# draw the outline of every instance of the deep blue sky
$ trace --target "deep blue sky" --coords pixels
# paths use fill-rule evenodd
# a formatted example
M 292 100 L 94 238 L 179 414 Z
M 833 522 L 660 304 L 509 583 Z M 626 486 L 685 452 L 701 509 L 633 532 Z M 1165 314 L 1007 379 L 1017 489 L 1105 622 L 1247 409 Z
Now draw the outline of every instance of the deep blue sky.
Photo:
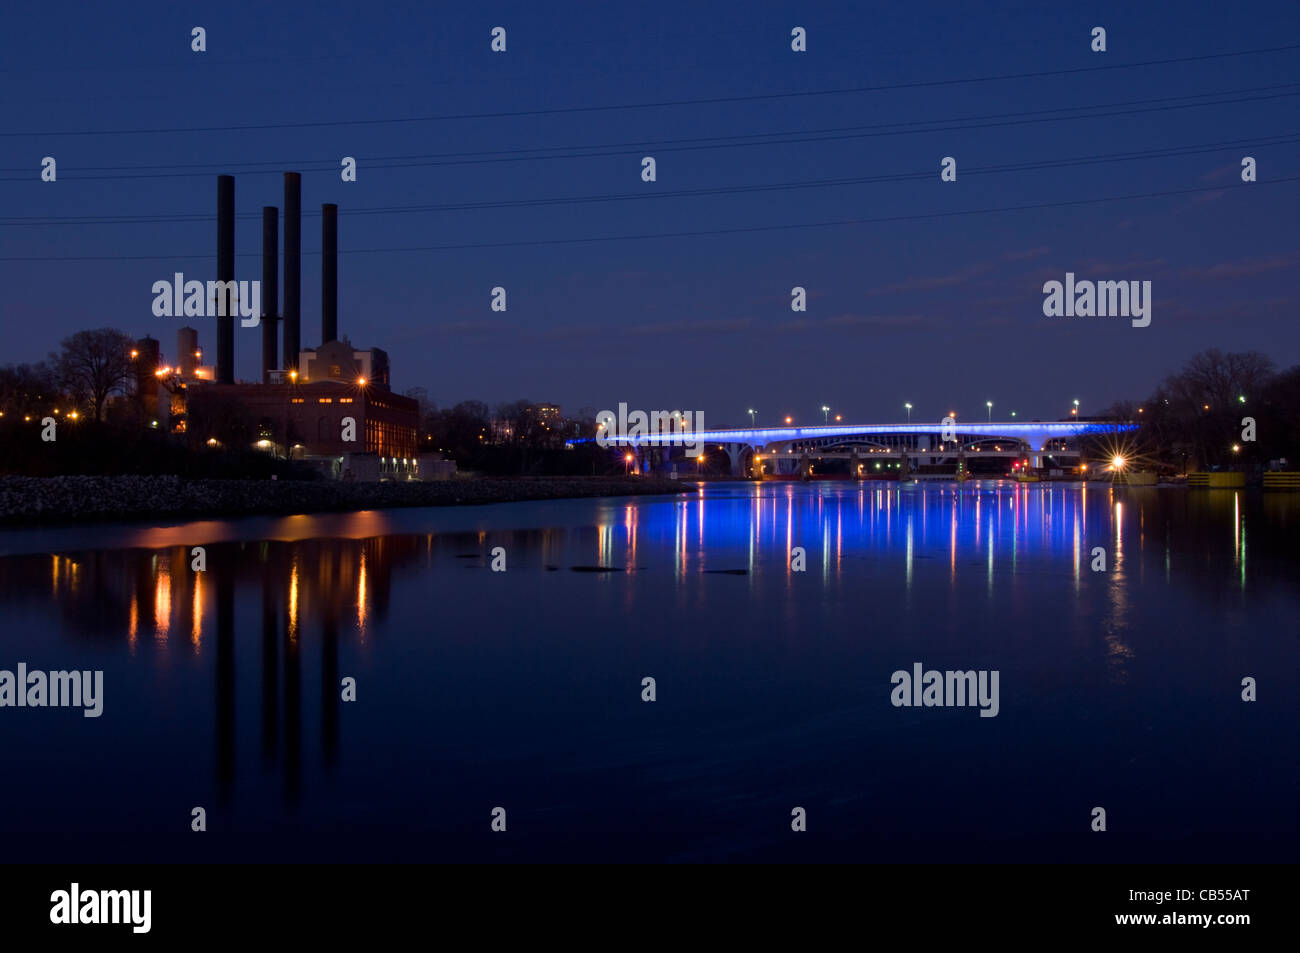
M 303 170 L 303 345 L 319 343 L 319 204 L 340 204 L 340 328 L 359 346 L 389 350 L 395 389 L 424 385 L 437 403 L 524 397 L 578 406 L 700 409 L 714 426 L 793 413 L 801 422 L 820 421 L 823 402 L 854 419 L 896 419 L 909 399 L 920 417 L 985 415 L 984 400 L 1023 416 L 1058 417 L 1079 397 L 1086 412 L 1120 397 L 1145 395 L 1159 378 L 1205 347 L 1266 350 L 1282 366 L 1300 362 L 1300 182 L 1269 182 L 1300 175 L 1300 145 L 1257 140 L 1300 133 L 1300 96 L 1238 91 L 1300 82 L 1300 50 L 1055 76 L 725 103 L 367 125 L 122 135 L 127 130 L 500 113 L 908 84 L 1140 62 L 1279 46 L 1300 38 L 1300 5 L 1284 0 L 1233 7 L 1221 3 L 699 4 L 356 4 L 325 1 L 304 8 L 257 4 L 6 5 L 0 26 L 0 259 L 144 255 L 135 261 L 0 261 L 3 362 L 38 360 L 75 329 L 108 325 L 160 338 L 169 357 L 178 320 L 152 317 L 150 285 L 176 272 L 215 278 L 215 174 L 236 174 L 238 278 L 260 278 L 260 207 L 281 204 L 282 170 Z M 1134 330 L 1125 319 L 1045 319 L 1041 285 L 1072 270 L 1081 278 L 1153 280 L 1153 324 Z M 878 223 L 621 241 L 363 254 L 368 249 L 592 238 L 909 216 L 1222 186 L 1217 191 L 1078 206 Z M 909 173 L 922 179 L 775 191 L 524 207 L 361 214 L 356 209 L 655 193 Z M 1156 99 L 1159 112 L 926 132 L 918 123 Z M 810 132 L 904 122 L 902 134 L 684 151 L 666 140 Z M 1188 148 L 1196 153 L 978 175 L 981 167 Z M 13 224 L 14 219 L 80 216 L 198 216 L 201 221 L 79 225 Z M 260 332 L 236 328 L 237 376 L 257 375 Z M 489 162 L 512 150 L 574 151 L 591 145 L 607 155 Z M 1170 109 L 1203 94 L 1276 98 Z M 1258 158 L 1260 183 L 1241 184 L 1238 163 L 1247 153 Z M 471 162 L 383 157 L 489 152 Z M 340 182 L 341 156 L 359 158 L 358 183 Z M 657 156 L 658 183 L 641 183 L 639 158 Z M 958 158 L 958 183 L 939 182 L 939 159 Z M 42 156 L 58 158 L 58 183 L 38 181 Z M 790 312 L 791 286 L 809 289 L 808 313 Z M 488 310 L 492 286 L 508 288 L 508 313 Z M 790 52 L 789 30 L 807 27 L 809 52 Z M 208 52 L 190 52 L 190 27 L 207 28 Z M 1090 52 L 1090 29 L 1108 29 L 1108 53 Z M 490 29 L 507 28 L 508 52 L 490 52 Z M 195 319 L 210 356 L 215 344 L 210 320 Z

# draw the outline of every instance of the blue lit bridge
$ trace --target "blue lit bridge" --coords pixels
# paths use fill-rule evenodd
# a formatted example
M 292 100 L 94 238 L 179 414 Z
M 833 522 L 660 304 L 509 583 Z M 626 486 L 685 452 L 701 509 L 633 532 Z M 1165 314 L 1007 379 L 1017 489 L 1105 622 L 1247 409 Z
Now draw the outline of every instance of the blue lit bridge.
M 1027 461 L 1030 468 L 1077 465 L 1080 436 L 1123 433 L 1136 430 L 1137 424 L 1058 421 L 949 423 L 847 424 L 688 431 L 671 429 L 673 417 L 659 433 L 612 434 L 598 441 L 607 447 L 624 449 L 640 471 L 669 468 L 692 453 L 726 451 L 732 475 L 809 476 L 815 461 L 846 460 L 849 474 L 869 474 L 887 465 L 904 472 L 980 460 Z M 595 437 L 569 441 L 570 445 L 595 442 Z

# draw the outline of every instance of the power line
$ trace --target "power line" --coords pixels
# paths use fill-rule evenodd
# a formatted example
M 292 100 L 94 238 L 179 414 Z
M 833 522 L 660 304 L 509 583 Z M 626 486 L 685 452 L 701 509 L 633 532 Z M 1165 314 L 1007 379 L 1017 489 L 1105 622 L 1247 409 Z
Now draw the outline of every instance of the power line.
M 456 120 L 509 118 L 700 105 L 712 105 L 951 86 L 1022 79 L 1031 79 L 1168 65 L 1297 50 L 1300 43 L 1266 48 L 1141 61 L 1125 64 L 1115 64 L 973 77 L 792 92 L 671 100 L 642 103 L 555 107 L 541 109 L 399 117 L 387 119 L 365 119 L 226 125 L 168 128 L 0 132 L 0 137 L 60 137 L 110 135 L 180 134 L 202 132 L 218 132 L 384 125 Z
M 1192 98 L 1188 96 L 1132 101 L 1136 103 L 1166 103 L 1162 106 L 1083 114 L 1078 111 L 1101 109 L 1128 103 L 1059 108 L 946 120 L 919 120 L 798 132 L 755 133 L 721 137 L 702 137 L 588 146 L 544 147 L 486 152 L 362 158 L 357 160 L 365 169 L 381 169 L 484 164 L 503 162 L 592 158 L 626 155 L 629 148 L 652 148 L 664 153 L 832 141 L 993 128 L 1049 122 L 1071 121 L 1285 98 L 1300 95 L 1300 83 L 1257 88 L 1263 90 L 1287 89 L 1291 91 L 1194 103 L 1175 103 L 1170 101 Z M 204 168 L 204 172 L 147 173 L 140 175 L 82 175 L 74 167 L 72 181 L 204 177 L 217 174 L 278 175 L 287 166 L 311 172 L 337 172 L 337 158 L 323 159 L 262 161 L 246 163 L 251 166 L 271 166 L 275 168 L 232 169 L 230 164 L 209 163 L 174 166 L 165 165 L 116 167 L 124 169 Z M 0 181 L 36 182 L 32 169 L 9 168 L 2 171 L 24 174 L 0 177 Z M 615 148 L 604 152 L 577 151 L 566 154 L 555 152 L 560 149 L 593 149 Z M 988 119 L 1018 116 L 1039 117 L 984 123 Z M 386 159 L 432 159 L 428 161 L 384 163 Z M 480 156 L 485 158 L 443 160 L 444 156 Z M 1198 97 L 1227 95 L 1225 93 L 1193 94 Z M 1076 114 L 1047 116 L 1042 115 L 1070 111 Z M 867 130 L 828 135 L 820 133 L 840 133 L 844 130 Z M 942 127 L 936 123 L 956 123 Z M 925 125 L 931 128 L 905 128 Z M 695 143 L 691 145 L 672 145 L 676 143 Z M 110 169 L 114 167 L 85 167 Z
M 963 216 L 1083 206 L 1113 202 L 1226 191 L 1222 186 L 1195 188 L 989 208 L 894 216 L 760 226 L 739 226 L 730 228 L 559 239 L 550 239 L 358 249 L 340 249 L 340 254 L 385 254 L 597 243 L 737 234 L 929 220 Z M 0 257 L 0 262 L 128 261 L 133 260 L 174 260 L 207 259 L 213 257 L 211 252 L 185 255 L 69 256 L 54 257 L 36 256 Z M 1250 188 L 1300 181 L 1298 175 L 1256 182 Z M 238 254 L 244 258 L 261 258 L 260 252 Z M 303 255 L 314 255 L 320 252 L 304 251 Z
M 605 148 L 640 148 L 679 144 L 709 143 L 774 136 L 798 136 L 828 133 L 838 133 L 956 122 L 972 122 L 1137 105 L 1159 104 L 1218 96 L 1234 96 L 1238 94 L 1300 89 L 1300 82 L 1109 103 L 1058 107 L 1041 110 L 1030 110 L 931 120 L 907 120 L 898 122 L 722 136 L 693 137 L 586 144 L 550 147 L 528 147 L 515 149 L 377 156 L 363 156 L 358 160 L 364 162 L 497 156 L 517 154 Z M 238 173 L 241 167 L 273 167 L 276 171 L 323 163 L 335 163 L 335 158 L 325 159 L 294 159 L 223 161 L 112 166 L 84 166 L 80 171 L 131 171 L 173 169 L 233 170 Z M 30 166 L 17 167 L 0 167 L 0 172 L 28 173 Z
M 518 208 L 698 197 L 933 179 L 934 170 L 789 182 L 673 190 L 452 203 L 366 207 L 347 209 L 348 216 Z M 1005 173 L 1204 154 L 1240 148 L 1300 143 L 1300 132 L 1286 134 L 1166 147 L 1158 149 L 1030 161 L 988 166 L 963 167 L 962 176 Z M 0 227 L 68 225 L 184 224 L 215 221 L 215 216 L 204 214 L 178 214 L 170 216 L 79 216 L 52 219 L 35 217 L 0 219 Z M 261 220 L 261 212 L 237 214 L 241 220 Z

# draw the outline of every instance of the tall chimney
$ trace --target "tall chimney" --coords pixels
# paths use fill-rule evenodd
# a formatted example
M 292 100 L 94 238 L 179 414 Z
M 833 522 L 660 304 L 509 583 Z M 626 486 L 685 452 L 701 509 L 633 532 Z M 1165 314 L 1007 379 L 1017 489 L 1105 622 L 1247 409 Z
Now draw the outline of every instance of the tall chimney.
M 271 372 L 278 369 L 277 347 L 278 283 L 278 207 L 264 207 L 262 221 L 262 313 L 261 317 L 262 337 L 262 359 L 263 381 L 268 381 Z
M 300 346 L 301 212 L 301 174 L 287 171 L 284 175 L 284 252 L 283 361 L 286 369 L 295 370 L 298 365 Z
M 322 204 L 322 322 L 321 327 L 322 343 L 338 340 L 337 292 L 338 286 L 337 263 L 337 218 L 338 206 L 334 204 Z
M 217 280 L 221 282 L 234 282 L 234 189 L 235 181 L 233 176 L 221 175 L 218 179 L 218 225 Z M 217 384 L 234 384 L 233 360 L 234 326 L 234 314 L 228 313 L 223 317 L 219 315 L 216 320 L 217 335 Z M 234 305 L 233 296 L 224 295 L 227 312 Z M 213 304 L 221 304 L 219 291 L 219 300 Z

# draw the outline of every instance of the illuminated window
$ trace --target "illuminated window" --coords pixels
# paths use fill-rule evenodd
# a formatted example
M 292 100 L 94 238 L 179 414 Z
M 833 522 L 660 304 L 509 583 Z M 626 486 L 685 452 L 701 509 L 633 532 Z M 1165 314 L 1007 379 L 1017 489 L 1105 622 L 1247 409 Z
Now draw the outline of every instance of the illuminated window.
M 331 398 L 318 398 L 318 403 L 324 404 L 325 403 L 330 403 L 334 400 Z

